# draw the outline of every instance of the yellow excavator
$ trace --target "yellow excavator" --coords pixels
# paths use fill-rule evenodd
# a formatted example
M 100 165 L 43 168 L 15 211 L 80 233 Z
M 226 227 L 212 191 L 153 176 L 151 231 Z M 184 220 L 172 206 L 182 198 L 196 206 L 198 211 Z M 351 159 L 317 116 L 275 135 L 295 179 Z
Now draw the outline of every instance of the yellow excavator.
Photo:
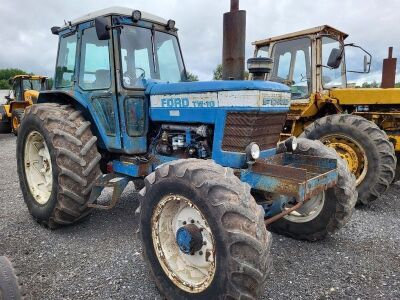
M 40 91 L 48 89 L 48 78 L 43 76 L 33 75 L 18 75 L 8 80 L 11 87 L 8 97 L 6 95 L 6 103 L 0 106 L 0 133 L 8 133 L 12 132 L 17 136 L 20 123 L 20 121 L 26 107 L 36 103 Z

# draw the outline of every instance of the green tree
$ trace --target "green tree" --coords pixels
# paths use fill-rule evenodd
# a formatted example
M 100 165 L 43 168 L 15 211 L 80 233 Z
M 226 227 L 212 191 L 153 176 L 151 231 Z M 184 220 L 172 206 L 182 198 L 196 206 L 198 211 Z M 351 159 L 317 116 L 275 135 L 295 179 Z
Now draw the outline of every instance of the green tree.
M 395 84 L 395 88 L 400 88 L 400 82 L 399 82 Z
M 213 72 L 213 80 L 222 80 L 222 64 L 218 64 L 216 68 Z
M 199 80 L 198 76 L 190 72 L 187 72 L 187 77 L 188 81 L 192 82 L 195 81 L 199 81 Z
M 223 69 L 222 64 L 219 64 L 213 72 L 213 80 L 222 80 Z M 247 80 L 249 79 L 249 73 L 250 72 L 246 71 L 244 73 L 244 79 Z
M 28 74 L 28 73 L 20 69 L 12 68 L 8 68 L 10 69 L 0 69 L 0 89 L 7 89 L 11 88 L 9 84 L 9 79 L 17 75 L 23 75 Z
M 380 87 L 380 83 L 378 83 L 378 82 L 374 80 L 372 83 L 366 82 L 363 83 L 361 87 L 364 88 L 378 88 Z

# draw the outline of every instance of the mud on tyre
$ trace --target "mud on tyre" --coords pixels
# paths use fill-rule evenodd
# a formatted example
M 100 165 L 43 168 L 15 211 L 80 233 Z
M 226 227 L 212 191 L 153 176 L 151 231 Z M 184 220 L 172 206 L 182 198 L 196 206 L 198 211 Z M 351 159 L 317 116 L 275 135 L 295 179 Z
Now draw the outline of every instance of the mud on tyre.
M 393 145 L 389 140 L 385 132 L 380 129 L 376 124 L 360 116 L 343 114 L 327 116 L 317 120 L 306 128 L 301 137 L 321 140 L 324 144 L 336 149 L 342 158 L 346 160 L 350 168 L 355 175 L 357 180 L 358 204 L 368 204 L 372 201 L 376 200 L 381 194 L 385 192 L 394 179 L 396 166 L 396 158 Z
M 3 256 L 0 256 L 0 300 L 18 300 L 22 299 L 25 292 L 18 277 L 18 273 L 9 259 Z
M 303 240 L 314 241 L 324 239 L 328 234 L 336 231 L 343 227 L 349 220 L 353 212 L 357 199 L 357 192 L 355 186 L 355 176 L 349 172 L 346 164 L 333 149 L 325 146 L 319 141 L 314 141 L 302 138 L 298 138 L 298 146 L 293 154 L 298 154 L 324 158 L 337 159 L 338 169 L 338 181 L 335 187 L 330 188 L 324 192 L 308 200 L 299 210 L 292 213 L 271 224 L 269 228 L 271 231 L 297 239 Z
M 26 109 L 25 116 L 19 130 L 17 142 L 17 167 L 20 180 L 20 185 L 25 201 L 32 216 L 40 223 L 53 228 L 59 225 L 67 225 L 72 224 L 88 215 L 90 211 L 87 206 L 92 186 L 95 181 L 101 174 L 99 163 L 101 156 L 98 152 L 96 144 L 97 138 L 92 135 L 89 122 L 84 119 L 80 112 L 69 106 L 54 104 L 40 104 L 31 106 Z
M 264 213 L 261 207 L 257 205 L 250 193 L 250 187 L 239 180 L 230 169 L 222 167 L 211 161 L 192 159 L 185 159 L 163 165 L 145 179 L 145 187 L 141 192 L 140 224 L 144 255 L 149 264 L 156 283 L 162 294 L 168 299 L 252 299 L 260 297 L 264 291 L 266 277 L 270 262 L 270 251 L 271 238 L 265 227 L 263 219 Z M 192 243 L 181 246 L 180 232 L 191 231 Z

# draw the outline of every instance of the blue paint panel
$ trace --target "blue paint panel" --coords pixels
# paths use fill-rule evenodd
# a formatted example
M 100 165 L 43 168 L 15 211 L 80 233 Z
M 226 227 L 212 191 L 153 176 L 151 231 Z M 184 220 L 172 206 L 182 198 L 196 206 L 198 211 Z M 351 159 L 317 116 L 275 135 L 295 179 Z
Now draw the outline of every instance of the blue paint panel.
M 290 89 L 285 85 L 278 83 L 274 82 L 262 81 L 220 81 L 198 82 L 165 83 L 159 83 L 154 81 L 150 83 L 146 92 L 151 95 L 181 94 L 190 93 L 203 93 L 210 92 L 229 91 L 252 90 L 269 91 L 286 92 L 290 92 Z

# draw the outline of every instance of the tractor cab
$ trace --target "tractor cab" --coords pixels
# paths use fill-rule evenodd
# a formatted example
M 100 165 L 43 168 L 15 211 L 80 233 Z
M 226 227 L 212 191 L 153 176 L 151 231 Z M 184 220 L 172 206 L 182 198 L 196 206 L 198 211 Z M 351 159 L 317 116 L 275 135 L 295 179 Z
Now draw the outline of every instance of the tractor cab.
M 113 7 L 94 12 L 72 21 L 63 27 L 53 27 L 51 32 L 59 36 L 59 46 L 54 85 L 54 91 L 41 93 L 39 102 L 45 102 L 56 95 L 58 98 L 67 99 L 71 98 L 92 113 L 87 116 L 95 126 L 100 139 L 100 146 L 104 149 L 130 154 L 146 153 L 147 149 L 148 114 L 146 112 L 149 106 L 146 96 L 146 90 L 151 82 L 166 82 L 175 83 L 187 80 L 185 67 L 175 26 L 175 21 L 164 19 L 142 11 L 119 7 Z
M 266 57 L 272 59 L 272 63 L 271 72 L 266 75 L 266 79 L 286 84 L 291 87 L 292 99 L 298 102 L 308 102 L 310 97 L 314 94 L 339 88 L 345 88 L 348 86 L 347 79 L 347 73 L 368 73 L 371 65 L 371 55 L 361 47 L 354 44 L 345 44 L 345 40 L 348 36 L 347 34 L 327 25 L 323 25 L 318 27 L 254 42 L 255 50 L 254 57 Z M 348 59 L 346 64 L 345 53 Z
M 18 75 L 8 80 L 11 87 L 9 94 L 6 98 L 7 98 L 8 102 L 15 101 L 19 102 L 32 101 L 30 102 L 37 100 L 39 92 L 48 89 L 47 83 L 47 77 L 32 75 Z

